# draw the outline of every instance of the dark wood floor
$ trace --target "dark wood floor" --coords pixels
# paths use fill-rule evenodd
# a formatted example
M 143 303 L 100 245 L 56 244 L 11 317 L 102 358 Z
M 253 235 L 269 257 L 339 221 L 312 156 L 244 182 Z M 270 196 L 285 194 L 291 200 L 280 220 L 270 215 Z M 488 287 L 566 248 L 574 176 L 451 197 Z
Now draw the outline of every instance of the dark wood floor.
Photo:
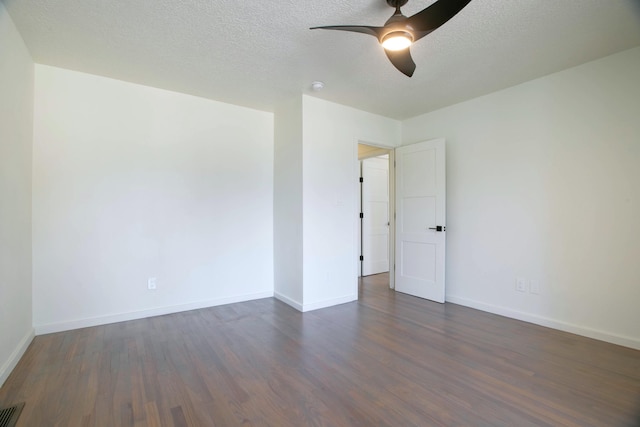
M 361 301 L 302 314 L 273 298 L 36 337 L 26 354 L 0 391 L 0 408 L 21 401 L 27 402 L 17 426 L 364 426 L 640 426 L 640 351 L 625 348 L 512 320 L 451 304 L 440 305 L 388 290 L 386 274 L 366 278 L 361 285 Z

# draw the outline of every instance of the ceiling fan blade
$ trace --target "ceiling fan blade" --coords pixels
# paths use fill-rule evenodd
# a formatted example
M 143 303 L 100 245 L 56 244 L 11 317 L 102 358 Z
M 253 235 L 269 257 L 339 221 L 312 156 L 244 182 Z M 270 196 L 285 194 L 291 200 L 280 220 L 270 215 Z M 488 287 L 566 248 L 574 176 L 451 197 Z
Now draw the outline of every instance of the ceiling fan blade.
M 381 30 L 383 30 L 383 27 L 364 26 L 350 25 L 334 25 L 336 26 L 331 26 L 311 27 L 310 29 L 314 29 L 337 30 L 346 31 L 367 34 L 379 38 Z
M 409 77 L 411 77 L 415 71 L 416 65 L 411 56 L 409 47 L 405 49 L 398 51 L 393 51 L 385 50 L 386 55 L 394 66 L 401 72 Z
M 438 0 L 430 6 L 408 18 L 406 23 L 415 29 L 414 38 L 414 42 L 438 28 L 449 20 L 464 8 L 471 0 Z

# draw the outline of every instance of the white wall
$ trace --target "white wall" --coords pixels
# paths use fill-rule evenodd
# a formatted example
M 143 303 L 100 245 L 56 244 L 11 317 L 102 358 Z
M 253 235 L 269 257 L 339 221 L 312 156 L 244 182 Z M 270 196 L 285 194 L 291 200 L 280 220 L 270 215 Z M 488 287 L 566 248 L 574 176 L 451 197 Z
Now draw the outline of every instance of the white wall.
M 442 136 L 447 140 L 447 296 L 450 301 L 634 347 L 640 348 L 640 189 L 640 47 L 403 122 L 403 145 Z M 514 291 L 517 276 L 540 281 L 540 295 Z
M 0 2 L 0 344 L 0 386 L 1 386 L 33 338 L 32 317 L 31 260 L 31 149 L 32 135 L 34 66 L 30 56 L 4 5 Z
M 357 142 L 371 143 L 395 147 L 400 141 L 400 122 L 305 95 L 303 101 L 303 240 L 304 311 L 320 308 L 357 299 L 356 226 L 358 221 L 357 214 Z
M 303 276 L 302 195 L 302 97 L 296 97 L 279 105 L 275 112 L 274 191 L 274 293 L 277 298 L 302 311 L 303 303 Z
M 68 329 L 273 295 L 273 115 L 190 96 L 36 64 L 33 164 L 33 256 L 34 324 L 38 333 Z M 147 291 L 148 277 L 157 277 L 158 290 Z

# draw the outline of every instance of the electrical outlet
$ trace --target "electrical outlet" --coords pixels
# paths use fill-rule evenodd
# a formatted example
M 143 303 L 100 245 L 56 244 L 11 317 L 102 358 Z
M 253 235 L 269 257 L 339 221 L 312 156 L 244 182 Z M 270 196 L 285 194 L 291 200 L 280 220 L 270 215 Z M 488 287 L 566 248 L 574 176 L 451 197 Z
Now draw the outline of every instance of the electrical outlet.
M 156 290 L 157 288 L 157 278 L 153 277 L 149 277 L 151 278 L 148 278 L 148 289 L 151 290 Z
M 537 280 L 531 280 L 529 284 L 529 292 L 532 294 L 540 294 L 540 282 Z
M 526 292 L 527 288 L 526 278 L 518 277 L 516 280 L 516 290 L 520 292 Z

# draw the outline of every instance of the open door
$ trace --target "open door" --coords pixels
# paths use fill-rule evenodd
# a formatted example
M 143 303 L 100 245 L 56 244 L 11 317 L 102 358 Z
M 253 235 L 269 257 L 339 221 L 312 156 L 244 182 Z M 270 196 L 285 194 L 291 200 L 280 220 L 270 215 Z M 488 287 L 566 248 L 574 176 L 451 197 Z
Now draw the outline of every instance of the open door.
M 378 157 L 362 160 L 362 210 L 363 214 L 362 227 L 362 251 L 363 258 L 362 275 L 366 276 L 389 271 L 389 159 L 389 155 Z
M 445 301 L 445 237 L 446 233 L 445 222 L 445 139 L 438 139 L 396 148 L 396 249 L 395 290 L 401 292 L 442 303 Z

